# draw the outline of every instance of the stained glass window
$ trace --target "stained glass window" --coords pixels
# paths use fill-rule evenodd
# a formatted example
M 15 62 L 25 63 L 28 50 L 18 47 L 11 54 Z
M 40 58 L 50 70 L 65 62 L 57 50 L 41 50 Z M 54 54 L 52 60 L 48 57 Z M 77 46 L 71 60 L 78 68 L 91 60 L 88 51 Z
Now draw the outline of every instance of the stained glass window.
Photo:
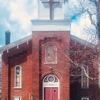
M 20 66 L 16 66 L 15 69 L 15 87 L 21 87 L 21 67 Z
M 46 46 L 45 51 L 45 63 L 48 63 L 51 64 L 49 63 L 53 64 L 57 63 L 57 49 L 55 45 L 51 44 L 50 44 Z
M 89 83 L 88 74 L 88 66 L 84 66 L 82 69 L 82 85 L 81 83 L 82 87 L 83 88 L 88 88 Z

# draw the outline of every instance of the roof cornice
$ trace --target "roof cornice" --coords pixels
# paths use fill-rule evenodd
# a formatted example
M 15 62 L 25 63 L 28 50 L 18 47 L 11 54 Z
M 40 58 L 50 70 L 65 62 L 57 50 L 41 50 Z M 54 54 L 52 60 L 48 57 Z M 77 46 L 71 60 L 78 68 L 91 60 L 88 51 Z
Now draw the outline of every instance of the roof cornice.
M 27 42 L 32 39 L 32 35 L 31 35 L 29 36 L 28 36 L 24 38 L 21 39 L 9 44 L 2 47 L 0 47 L 0 54 L 2 54 L 4 50 L 5 51 L 8 50 L 19 45 L 24 43 Z
M 2 53 L 7 50 L 7 51 L 12 48 L 20 45 L 21 44 L 25 43 L 26 41 L 28 44 L 28 40 L 29 42 L 32 38 L 32 35 L 28 36 L 24 38 L 21 39 L 9 44 L 2 47 L 0 47 L 0 54 L 4 54 Z M 95 45 L 90 43 L 89 42 L 79 38 L 73 35 L 70 35 L 70 38 L 75 40 L 77 42 L 81 43 L 81 44 L 89 46 L 90 44 L 91 47 L 95 47 Z
M 88 46 L 95 47 L 96 45 L 87 41 L 80 38 L 76 36 L 72 35 L 70 35 L 70 38 L 83 45 Z

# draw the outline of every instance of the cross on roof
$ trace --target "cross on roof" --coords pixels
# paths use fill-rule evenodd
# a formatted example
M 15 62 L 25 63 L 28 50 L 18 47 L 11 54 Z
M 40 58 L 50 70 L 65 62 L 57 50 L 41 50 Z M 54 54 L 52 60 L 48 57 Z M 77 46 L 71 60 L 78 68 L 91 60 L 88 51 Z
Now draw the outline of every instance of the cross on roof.
M 51 0 L 47 2 L 41 2 L 44 3 L 48 3 L 50 6 L 50 18 L 52 21 L 52 5 L 56 3 L 59 4 L 61 2 L 55 2 Z

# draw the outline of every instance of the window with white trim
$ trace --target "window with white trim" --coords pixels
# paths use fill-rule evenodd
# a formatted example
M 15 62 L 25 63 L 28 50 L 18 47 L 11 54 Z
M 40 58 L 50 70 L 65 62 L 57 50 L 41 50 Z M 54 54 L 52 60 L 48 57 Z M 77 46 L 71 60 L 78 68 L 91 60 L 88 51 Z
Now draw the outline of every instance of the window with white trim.
M 22 100 L 21 97 L 14 97 L 14 100 Z
M 81 87 L 84 88 L 88 88 L 89 86 L 89 80 L 88 75 L 89 73 L 88 66 L 84 66 L 83 68 L 82 66 L 81 75 Z
M 55 45 L 53 44 L 48 44 L 47 46 L 46 44 L 45 51 L 45 63 L 48 64 L 56 64 L 57 62 L 57 49 Z
M 18 65 L 16 66 L 15 67 L 15 71 L 14 84 L 15 86 L 13 87 L 21 87 L 21 78 L 22 70 L 20 66 Z
M 33 100 L 33 94 L 31 93 L 29 93 L 29 100 Z
M 89 100 L 89 98 L 83 98 L 80 100 Z

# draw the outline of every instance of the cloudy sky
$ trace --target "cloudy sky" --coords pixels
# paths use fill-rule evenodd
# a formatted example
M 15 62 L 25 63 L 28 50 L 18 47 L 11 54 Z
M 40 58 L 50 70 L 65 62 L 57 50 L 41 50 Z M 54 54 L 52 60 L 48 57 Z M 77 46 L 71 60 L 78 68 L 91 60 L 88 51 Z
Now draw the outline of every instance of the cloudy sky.
M 21 39 L 23 37 L 27 36 L 31 34 L 31 24 L 30 20 L 37 17 L 37 1 L 35 0 L 0 0 L 0 45 L 4 45 L 5 43 L 5 31 L 8 30 L 11 32 L 11 42 L 15 41 L 16 40 Z
M 32 32 L 31 33 L 32 28 L 31 21 L 29 20 L 37 18 L 37 0 L 0 0 L 0 46 L 3 46 L 5 43 L 5 31 L 8 30 L 11 32 L 11 42 L 12 42 L 27 36 L 31 34 Z M 71 29 L 72 31 L 72 33 L 77 34 L 75 33 L 80 33 L 80 31 L 78 26 L 82 27 L 80 26 L 84 25 L 85 22 L 79 18 L 75 18 L 73 21 Z

